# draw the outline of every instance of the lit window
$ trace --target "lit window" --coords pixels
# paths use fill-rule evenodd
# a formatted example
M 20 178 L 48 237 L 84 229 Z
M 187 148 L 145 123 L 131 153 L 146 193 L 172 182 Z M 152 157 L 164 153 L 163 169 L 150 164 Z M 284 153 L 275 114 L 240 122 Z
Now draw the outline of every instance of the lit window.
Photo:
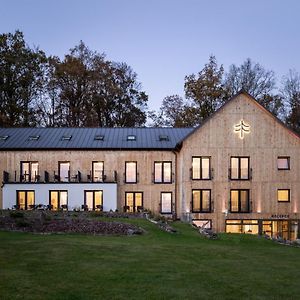
M 57 210 L 61 209 L 66 210 L 68 209 L 68 192 L 66 191 L 58 190 L 54 191 L 52 190 L 50 191 L 49 208 L 52 210 Z
M 204 213 L 211 212 L 211 191 L 209 190 L 193 190 L 192 193 L 192 212 L 199 212 Z
M 93 190 L 87 191 L 88 190 L 84 191 L 85 196 L 84 200 L 85 199 L 84 205 L 86 206 L 87 210 L 103 210 L 103 191 L 101 190 Z
M 288 189 L 278 189 L 277 192 L 277 198 L 278 202 L 289 202 L 290 200 L 290 190 Z
M 290 157 L 278 157 L 277 160 L 277 166 L 278 170 L 289 170 L 290 168 Z
M 250 212 L 250 211 L 249 190 L 231 190 L 230 205 L 230 212 L 235 213 L 246 213 Z
M 143 210 L 143 193 L 141 192 L 126 192 L 125 195 L 125 204 L 124 211 L 127 212 L 138 212 Z
M 23 182 L 34 182 L 39 181 L 39 166 L 38 162 L 21 162 L 21 176 L 20 181 Z
M 137 162 L 126 162 L 125 165 L 125 182 L 128 183 L 137 183 Z
M 231 157 L 231 158 L 230 179 L 237 180 L 235 179 L 244 180 L 248 180 L 250 177 L 249 161 L 249 157 Z
M 170 162 L 155 162 L 154 165 L 154 182 L 157 183 L 171 183 L 172 181 L 172 163 Z
M 161 214 L 168 214 L 172 213 L 172 193 L 170 192 L 162 192 L 161 195 Z
M 127 137 L 127 141 L 136 141 L 136 136 L 134 135 L 128 135 Z
M 226 220 L 226 233 L 236 233 L 253 234 L 257 234 L 259 233 L 259 229 L 258 220 Z
M 199 179 L 203 180 L 207 180 L 211 179 L 210 164 L 210 157 L 193 157 L 192 160 L 192 179 L 196 180 Z
M 17 191 L 17 208 L 23 210 L 27 210 L 34 209 L 35 203 L 35 195 L 34 191 L 30 191 L 26 190 L 27 191 Z

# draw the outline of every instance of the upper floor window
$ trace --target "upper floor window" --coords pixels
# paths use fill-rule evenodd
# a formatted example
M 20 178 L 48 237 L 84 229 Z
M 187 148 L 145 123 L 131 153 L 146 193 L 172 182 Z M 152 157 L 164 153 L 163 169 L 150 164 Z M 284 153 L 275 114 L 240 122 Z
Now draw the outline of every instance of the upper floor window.
M 59 162 L 59 181 L 64 182 L 66 182 L 70 181 L 70 162 Z
M 96 161 L 92 162 L 92 178 L 93 182 L 103 182 L 104 180 L 104 162 L 102 161 Z
M 25 161 L 21 162 L 21 176 L 20 181 L 23 182 L 33 182 L 38 181 L 39 177 L 39 166 L 38 162 L 32 162 L 28 161 L 24 162 Z
M 207 180 L 211 179 L 210 164 L 210 157 L 193 157 L 192 160 L 192 179 L 198 179 Z
M 154 165 L 154 182 L 157 183 L 171 183 L 172 181 L 172 163 L 170 162 L 155 162 Z
M 137 183 L 137 162 L 125 162 L 125 183 Z
M 249 157 L 231 157 L 230 177 L 230 179 L 233 179 L 246 180 L 250 179 Z
M 199 212 L 204 213 L 211 212 L 211 190 L 207 190 L 201 189 L 203 190 L 193 190 L 192 193 L 192 212 Z
M 230 201 L 230 212 L 235 213 L 246 213 L 250 212 L 250 207 L 249 190 L 231 190 Z
M 280 202 L 289 202 L 290 200 L 290 190 L 288 189 L 278 189 L 277 192 L 277 201 Z
M 278 157 L 277 160 L 277 166 L 278 170 L 289 170 L 290 168 L 290 157 Z

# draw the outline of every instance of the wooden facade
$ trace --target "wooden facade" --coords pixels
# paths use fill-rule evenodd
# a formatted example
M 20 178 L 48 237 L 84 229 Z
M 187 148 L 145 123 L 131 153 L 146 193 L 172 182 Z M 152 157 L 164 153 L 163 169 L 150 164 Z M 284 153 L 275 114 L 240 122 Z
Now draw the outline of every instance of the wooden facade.
M 161 192 L 172 192 L 172 215 L 185 220 L 209 221 L 214 230 L 224 232 L 232 220 L 253 220 L 261 234 L 269 222 L 284 220 L 291 222 L 296 226 L 300 216 L 300 138 L 290 130 L 246 93 L 241 92 L 234 97 L 203 124 L 183 139 L 179 145 L 172 150 L 148 150 L 144 149 L 126 150 L 56 150 L 48 151 L 37 149 L 31 151 L 11 150 L 1 150 L 0 155 L 0 170 L 10 173 L 19 172 L 21 161 L 38 161 L 41 174 L 41 181 L 43 181 L 43 171 L 58 172 L 58 161 L 70 161 L 70 174 L 80 171 L 84 179 L 92 171 L 92 161 L 104 161 L 104 169 L 109 178 L 116 171 L 117 193 L 117 206 L 120 211 L 125 207 L 125 195 L 129 192 L 141 192 L 143 196 L 143 207 L 157 213 L 161 213 Z M 170 183 L 154 183 L 154 162 L 171 162 L 172 168 L 171 174 L 172 178 Z M 210 204 L 209 211 L 201 212 L 193 212 L 193 191 L 210 191 Z M 247 157 L 249 178 L 231 179 L 232 158 Z M 249 208 L 247 212 L 232 212 L 231 199 L 233 191 L 245 191 L 249 198 Z M 193 158 L 207 157 L 210 162 L 209 171 L 210 177 L 205 179 L 193 178 Z M 125 162 L 137 162 L 137 183 L 125 183 Z M 278 201 L 278 190 L 288 191 L 289 195 L 288 201 Z M 278 168 L 278 161 L 280 157 L 287 158 L 289 166 L 285 169 Z M 5 208 L 5 200 L 1 194 L 0 207 Z

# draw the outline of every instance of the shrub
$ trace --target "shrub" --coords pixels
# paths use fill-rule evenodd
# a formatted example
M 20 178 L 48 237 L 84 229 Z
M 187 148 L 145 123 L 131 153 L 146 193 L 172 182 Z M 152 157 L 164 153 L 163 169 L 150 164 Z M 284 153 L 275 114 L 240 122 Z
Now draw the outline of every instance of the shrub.
M 30 222 L 29 224 L 26 220 L 22 219 L 17 219 L 16 222 L 16 226 L 19 227 L 26 227 L 30 226 Z
M 10 217 L 13 218 L 24 218 L 24 213 L 20 211 L 11 211 L 10 213 Z

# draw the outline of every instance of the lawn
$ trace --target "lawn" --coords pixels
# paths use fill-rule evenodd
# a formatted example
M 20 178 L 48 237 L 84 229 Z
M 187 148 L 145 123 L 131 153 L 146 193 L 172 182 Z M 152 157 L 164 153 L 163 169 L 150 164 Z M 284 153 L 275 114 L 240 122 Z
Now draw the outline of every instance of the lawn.
M 189 225 L 178 222 L 173 225 L 178 231 L 177 235 L 162 231 L 146 220 L 132 219 L 125 221 L 137 224 L 146 230 L 147 234 L 136 236 L 93 236 L 74 234 L 64 234 L 42 235 L 27 233 L 0 232 L 0 299 L 131 299 L 295 299 L 300 297 L 300 248 L 281 245 L 254 236 L 236 235 L 221 235 L 220 240 L 205 240 Z

